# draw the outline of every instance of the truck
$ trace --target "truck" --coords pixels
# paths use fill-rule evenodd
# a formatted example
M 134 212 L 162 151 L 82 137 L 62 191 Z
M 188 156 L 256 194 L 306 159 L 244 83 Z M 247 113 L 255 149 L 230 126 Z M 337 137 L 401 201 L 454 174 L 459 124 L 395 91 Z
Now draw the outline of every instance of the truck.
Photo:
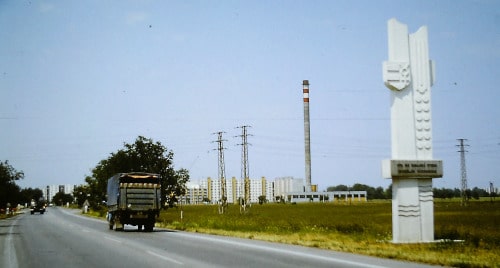
M 161 184 L 159 174 L 136 172 L 129 173 L 120 173 L 116 174 L 109 179 L 107 185 L 107 220 L 109 224 L 109 230 L 123 231 L 125 224 L 137 226 L 140 232 L 144 226 L 145 231 L 149 232 L 153 231 L 154 225 L 157 217 L 159 217 L 161 206 Z
M 42 196 L 38 201 L 35 201 L 35 199 L 31 199 L 30 206 L 30 212 L 32 215 L 36 212 L 41 213 L 39 214 L 44 214 L 46 210 L 46 203 Z

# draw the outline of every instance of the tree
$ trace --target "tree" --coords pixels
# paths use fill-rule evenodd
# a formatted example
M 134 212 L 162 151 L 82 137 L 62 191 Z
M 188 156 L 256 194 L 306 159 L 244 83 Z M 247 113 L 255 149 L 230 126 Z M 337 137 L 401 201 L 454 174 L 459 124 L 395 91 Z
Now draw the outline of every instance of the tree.
M 262 195 L 258 197 L 258 201 L 261 206 L 262 204 L 267 203 L 267 200 L 265 195 Z
M 335 186 L 331 186 L 327 188 L 327 191 L 348 191 L 348 186 L 340 184 L 340 185 Z
M 176 196 L 185 194 L 185 185 L 189 180 L 189 171 L 182 169 L 175 171 L 173 167 L 173 152 L 169 150 L 159 142 L 155 142 L 151 139 L 146 138 L 142 136 L 138 136 L 134 143 L 130 144 L 124 143 L 124 148 L 112 153 L 107 159 L 101 160 L 98 164 L 92 171 L 92 176 L 88 176 L 85 180 L 89 187 L 87 195 L 89 201 L 92 207 L 99 206 L 106 198 L 107 180 L 115 174 L 119 173 L 136 172 L 140 172 L 155 173 L 161 175 L 161 187 L 162 199 L 168 201 L 169 205 L 173 205 L 176 200 Z
M 73 202 L 73 196 L 70 194 L 66 194 L 62 192 L 57 192 L 52 199 L 52 202 L 60 206 L 64 206 L 64 204 Z
M 37 188 L 33 189 L 34 188 L 26 188 L 22 190 L 21 190 L 20 194 L 22 199 L 19 201 L 22 203 L 27 203 L 29 204 L 32 199 L 37 201 L 43 198 L 43 192 L 41 189 Z
M 387 199 L 392 199 L 392 182 L 388 187 L 385 192 L 385 195 Z
M 15 170 L 7 161 L 3 162 L 0 162 L 0 207 L 7 207 L 7 204 L 14 206 L 21 201 L 20 188 L 16 183 L 16 181 L 24 178 L 24 172 Z
M 89 185 L 80 185 L 76 187 L 73 192 L 73 196 L 75 199 L 78 206 L 78 207 L 82 207 L 85 200 L 89 198 L 91 196 L 90 192 L 90 188 Z
M 383 188 L 379 186 L 380 187 L 375 188 L 372 196 L 371 199 L 386 199 L 386 196 Z

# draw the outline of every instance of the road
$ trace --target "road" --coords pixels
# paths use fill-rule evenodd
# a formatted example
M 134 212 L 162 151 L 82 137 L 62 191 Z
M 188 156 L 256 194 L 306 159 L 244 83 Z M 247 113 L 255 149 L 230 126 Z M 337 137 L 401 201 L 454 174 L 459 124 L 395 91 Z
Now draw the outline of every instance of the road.
M 431 267 L 424 265 L 376 258 L 304 247 L 251 240 L 184 232 L 155 228 L 154 232 L 140 232 L 132 226 L 127 226 L 124 232 L 110 231 L 106 222 L 98 219 L 90 218 L 79 215 L 79 211 L 60 208 L 50 208 L 44 215 L 26 213 L 15 217 L 0 221 L 0 267 L 86 267 L 251 267 L 356 267 L 371 268 L 394 267 Z

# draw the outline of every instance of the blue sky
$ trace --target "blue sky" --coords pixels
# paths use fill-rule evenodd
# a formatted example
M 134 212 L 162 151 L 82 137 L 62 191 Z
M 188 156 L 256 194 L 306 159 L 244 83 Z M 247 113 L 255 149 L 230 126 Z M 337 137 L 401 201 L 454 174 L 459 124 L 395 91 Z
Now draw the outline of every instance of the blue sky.
M 500 1 L 488 1 L 215 1 L 20 1 L 0 1 L 0 161 L 8 160 L 15 169 L 24 171 L 26 178 L 18 183 L 23 187 L 41 187 L 51 184 L 81 184 L 98 162 L 142 135 L 160 142 L 173 151 L 175 168 L 188 168 L 193 182 L 208 177 L 217 177 L 218 163 L 214 132 L 225 131 L 226 177 L 240 177 L 241 164 L 240 125 L 249 125 L 249 160 L 251 177 L 272 179 L 283 176 L 304 177 L 304 164 L 302 80 L 310 81 L 312 180 L 322 190 L 331 185 L 360 183 L 386 187 L 391 181 L 381 177 L 381 160 L 390 158 L 390 121 L 389 92 L 382 81 L 382 62 L 387 60 L 387 21 L 393 17 L 408 25 L 410 32 L 414 32 L 421 26 L 428 25 L 430 57 L 436 64 L 436 81 L 432 90 L 432 103 L 434 158 L 444 160 L 444 178 L 434 180 L 434 187 L 460 188 L 460 161 L 456 138 L 467 138 L 469 147 L 466 156 L 469 185 L 486 188 L 491 180 L 498 188 L 500 169 L 500 72 Z

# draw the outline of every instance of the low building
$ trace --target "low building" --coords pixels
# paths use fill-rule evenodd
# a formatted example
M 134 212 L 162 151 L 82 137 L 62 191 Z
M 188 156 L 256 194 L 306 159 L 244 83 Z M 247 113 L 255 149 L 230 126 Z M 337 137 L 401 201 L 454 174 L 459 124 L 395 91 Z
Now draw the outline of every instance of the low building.
M 367 202 L 367 191 L 333 191 L 331 192 L 290 192 L 285 195 L 285 200 L 288 202 L 297 202 L 295 203 L 304 202 Z

